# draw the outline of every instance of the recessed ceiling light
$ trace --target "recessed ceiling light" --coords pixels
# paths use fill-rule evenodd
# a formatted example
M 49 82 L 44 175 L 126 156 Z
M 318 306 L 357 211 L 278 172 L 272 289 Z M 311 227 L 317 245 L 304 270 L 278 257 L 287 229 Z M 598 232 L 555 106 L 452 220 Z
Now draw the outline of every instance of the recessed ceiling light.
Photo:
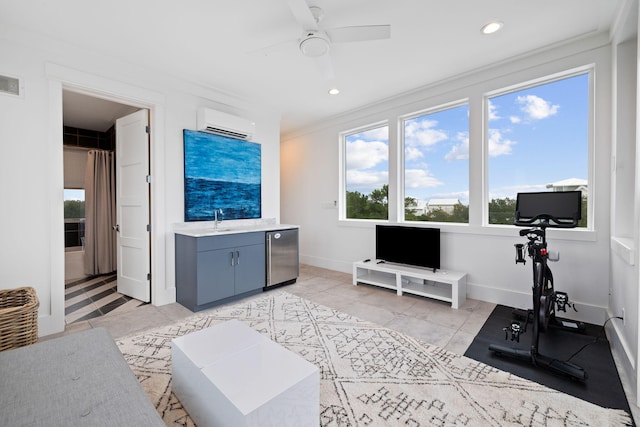
M 336 88 L 332 88 L 327 92 L 331 95 L 336 95 L 340 93 L 339 89 Z
M 496 32 L 500 30 L 503 26 L 503 22 L 499 21 L 492 21 L 482 26 L 481 31 L 484 34 L 491 34 Z

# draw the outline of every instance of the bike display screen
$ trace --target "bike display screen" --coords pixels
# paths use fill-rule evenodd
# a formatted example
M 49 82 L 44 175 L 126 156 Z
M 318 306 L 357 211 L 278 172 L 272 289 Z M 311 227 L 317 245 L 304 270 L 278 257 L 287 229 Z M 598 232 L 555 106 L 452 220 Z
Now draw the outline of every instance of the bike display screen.
M 581 191 L 561 191 L 559 192 L 540 192 L 518 193 L 516 203 L 515 225 L 529 225 L 541 220 L 549 220 L 555 223 L 548 226 L 575 226 L 581 218 L 581 213 L 582 195 Z

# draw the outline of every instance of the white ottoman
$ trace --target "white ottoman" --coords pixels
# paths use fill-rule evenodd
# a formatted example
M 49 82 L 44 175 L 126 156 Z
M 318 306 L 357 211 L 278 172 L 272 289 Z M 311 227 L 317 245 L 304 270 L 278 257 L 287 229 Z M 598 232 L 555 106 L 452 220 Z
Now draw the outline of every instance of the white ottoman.
M 231 320 L 172 340 L 172 389 L 198 427 L 251 426 L 319 426 L 319 371 L 316 366 L 267 338 L 238 320 Z

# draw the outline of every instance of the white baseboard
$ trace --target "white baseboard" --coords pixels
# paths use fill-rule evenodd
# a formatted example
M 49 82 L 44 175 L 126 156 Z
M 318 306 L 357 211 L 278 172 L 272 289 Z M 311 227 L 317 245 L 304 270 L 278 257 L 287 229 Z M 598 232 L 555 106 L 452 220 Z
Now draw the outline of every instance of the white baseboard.
M 496 288 L 489 286 L 475 283 L 467 282 L 467 298 L 523 309 L 527 309 L 532 307 L 532 296 L 530 293 L 518 292 L 506 289 Z M 571 303 L 575 303 L 578 312 L 567 306 L 567 312 L 562 312 L 556 313 L 558 317 L 600 325 L 604 324 L 607 312 L 605 307 L 588 304 L 572 299 Z M 332 259 L 304 255 L 300 255 L 300 262 L 304 264 L 346 273 L 352 273 L 353 269 L 353 264 L 349 262 L 345 262 Z
M 467 298 L 480 300 L 522 309 L 528 309 L 532 307 L 532 295 L 529 293 L 517 292 L 467 282 Z M 606 319 L 607 310 L 606 307 L 591 305 L 575 300 L 570 301 L 576 305 L 577 312 L 568 306 L 566 312 L 556 312 L 557 317 L 599 325 L 603 325 Z
M 628 363 L 631 369 L 635 371 L 636 367 L 636 363 L 635 358 L 633 352 L 626 339 L 621 328 L 620 324 L 620 320 L 613 320 L 609 322 L 607 329 L 609 333 L 609 339 L 612 343 L 612 351 L 615 349 L 619 353 L 621 353 Z M 609 317 L 612 317 L 613 315 L 609 313 Z M 622 352 L 621 352 L 617 349 L 622 349 Z
M 305 255 L 300 254 L 299 259 L 300 259 L 300 263 L 321 268 L 324 268 L 332 270 L 351 274 L 353 270 L 353 263 L 324 258 Z
M 623 386 L 633 413 L 639 404 L 638 400 L 636 360 L 633 351 L 624 336 L 621 329 L 620 321 L 613 320 L 606 326 L 607 336 L 609 341 L 612 354 L 614 360 Z M 612 316 L 610 312 L 608 316 Z

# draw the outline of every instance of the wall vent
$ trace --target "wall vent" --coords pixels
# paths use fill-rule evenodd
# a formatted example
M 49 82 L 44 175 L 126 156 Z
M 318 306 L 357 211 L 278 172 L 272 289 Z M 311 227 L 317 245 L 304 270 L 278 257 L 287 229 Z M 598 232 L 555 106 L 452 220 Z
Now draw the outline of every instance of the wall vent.
M 4 94 L 17 96 L 21 96 L 21 89 L 20 80 L 17 78 L 8 76 L 0 75 L 0 93 Z
M 252 140 L 255 130 L 255 123 L 245 118 L 206 108 L 199 108 L 197 112 L 197 130 L 243 140 Z

